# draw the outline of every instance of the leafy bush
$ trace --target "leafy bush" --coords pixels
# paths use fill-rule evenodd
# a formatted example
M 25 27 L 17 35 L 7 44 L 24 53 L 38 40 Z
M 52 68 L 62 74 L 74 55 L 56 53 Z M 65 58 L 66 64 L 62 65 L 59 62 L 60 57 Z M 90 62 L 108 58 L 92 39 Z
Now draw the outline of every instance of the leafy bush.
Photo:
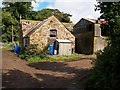
M 28 47 L 23 47 L 23 49 L 18 55 L 18 57 L 22 58 L 20 59 L 25 59 L 29 61 L 33 61 L 31 62 L 35 61 L 35 62 L 48 57 L 47 54 L 48 50 L 47 52 L 48 44 L 42 51 L 38 51 L 37 46 L 38 45 L 33 44 L 35 45 L 31 45 Z
M 97 55 L 97 59 L 95 63 L 94 61 L 94 67 L 91 74 L 88 84 L 88 86 L 87 86 L 89 90 L 93 90 L 93 88 L 97 89 L 98 90 L 105 90 L 103 89 L 110 90 L 116 90 L 120 88 L 120 58 L 120 10 L 116 10 L 118 9 L 117 8 L 119 9 L 120 7 L 120 3 L 118 2 L 113 2 L 109 3 L 103 2 L 99 2 L 99 5 L 97 6 L 100 11 L 101 9 L 101 13 L 103 13 L 103 15 L 101 17 L 105 18 L 108 22 L 108 27 L 107 31 L 109 31 L 109 40 L 110 40 L 108 45 L 104 50 L 103 52 L 99 52 Z
M 110 90 L 114 90 L 116 88 L 120 88 L 119 84 L 120 82 L 120 68 L 119 70 L 120 62 L 120 54 L 119 56 L 120 51 L 120 47 L 118 48 L 111 46 L 109 46 L 105 48 L 103 52 L 101 52 L 97 53 L 97 59 L 95 63 L 94 61 L 94 67 L 92 71 L 91 75 L 89 79 L 88 86 L 89 90 L 92 90 L 94 88 L 99 89 L 101 90 L 106 88 L 106 89 Z
M 118 26 L 120 25 L 120 21 L 119 23 L 116 23 L 116 26 L 114 29 L 113 27 L 114 33 L 111 34 L 114 36 L 110 37 L 110 41 L 108 45 L 104 50 L 105 51 L 99 51 L 101 52 L 97 53 L 97 59 L 95 63 L 94 61 L 94 67 L 89 80 L 88 85 L 89 90 L 92 90 L 94 88 L 102 90 L 105 89 L 110 90 L 114 90 L 116 88 L 120 88 L 119 83 L 120 85 L 120 68 L 119 70 L 120 66 L 120 54 L 119 56 L 120 52 L 120 27 L 116 27 Z M 120 20 L 119 18 L 118 20 Z
M 22 59 L 25 59 L 25 54 L 19 53 L 18 56 L 19 57 Z

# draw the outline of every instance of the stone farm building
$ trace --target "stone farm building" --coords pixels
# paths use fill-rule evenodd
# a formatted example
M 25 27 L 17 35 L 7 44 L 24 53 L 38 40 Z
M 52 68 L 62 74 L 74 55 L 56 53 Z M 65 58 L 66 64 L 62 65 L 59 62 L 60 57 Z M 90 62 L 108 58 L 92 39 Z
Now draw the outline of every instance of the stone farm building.
M 71 41 L 72 45 L 72 49 L 74 49 L 75 45 L 75 38 L 73 34 L 71 34 L 71 32 L 65 27 L 67 26 L 64 26 L 66 25 L 72 30 L 72 27 L 70 27 L 69 26 L 68 24 L 64 23 L 66 24 L 64 25 L 65 24 L 61 23 L 54 15 L 52 16 L 47 19 L 46 19 L 43 21 L 27 20 L 21 19 L 22 35 L 22 45 L 24 46 L 28 46 L 33 44 L 37 44 L 38 51 L 39 50 L 43 50 L 46 45 L 49 44 L 54 44 L 55 39 L 59 39 L 66 40 L 66 39 Z
M 105 38 L 104 36 L 106 35 L 106 31 L 105 29 L 101 29 L 100 26 L 101 24 L 105 24 L 108 23 L 104 20 L 100 20 L 90 19 L 83 18 L 75 25 L 74 25 L 73 29 L 73 33 L 75 36 L 75 52 L 77 53 L 92 54 L 92 53 L 98 51 L 96 50 L 101 50 L 105 47 L 106 43 Z

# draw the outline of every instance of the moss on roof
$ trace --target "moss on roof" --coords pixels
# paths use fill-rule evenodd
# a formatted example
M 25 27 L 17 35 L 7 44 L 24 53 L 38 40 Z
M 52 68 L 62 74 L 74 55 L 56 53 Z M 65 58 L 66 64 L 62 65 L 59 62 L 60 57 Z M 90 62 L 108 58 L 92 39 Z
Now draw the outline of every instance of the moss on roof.
M 73 25 L 75 24 L 71 23 L 62 22 L 63 25 L 68 26 L 75 26 Z
M 42 22 L 41 21 L 35 20 L 24 20 L 24 19 L 20 21 L 25 22 L 32 22 L 30 23 L 34 24 L 38 22 Z
M 43 21 L 35 20 L 27 20 L 23 19 L 20 21 L 25 22 L 32 22 L 30 23 L 34 24 L 38 22 L 42 22 Z M 74 24 L 72 23 L 62 22 L 62 24 L 66 26 L 70 26 L 70 25 L 74 26 Z

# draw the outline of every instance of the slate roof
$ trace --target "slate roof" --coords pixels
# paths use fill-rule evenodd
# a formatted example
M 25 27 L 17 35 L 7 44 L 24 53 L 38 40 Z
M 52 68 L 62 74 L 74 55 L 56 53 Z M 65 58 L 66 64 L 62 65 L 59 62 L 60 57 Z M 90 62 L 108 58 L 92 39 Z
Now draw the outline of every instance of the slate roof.
M 41 22 L 41 21 L 32 26 L 27 32 L 23 34 L 23 38 L 24 37 L 28 35 L 43 25 L 48 19 L 45 19 L 45 20 Z

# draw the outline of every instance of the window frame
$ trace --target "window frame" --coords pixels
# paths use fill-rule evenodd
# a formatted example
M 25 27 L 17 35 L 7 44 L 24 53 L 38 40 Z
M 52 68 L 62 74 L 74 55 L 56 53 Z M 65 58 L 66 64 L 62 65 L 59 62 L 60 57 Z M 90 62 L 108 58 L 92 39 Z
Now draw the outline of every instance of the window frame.
M 50 32 L 50 37 L 56 37 L 57 35 L 57 30 L 55 29 L 51 29 Z

